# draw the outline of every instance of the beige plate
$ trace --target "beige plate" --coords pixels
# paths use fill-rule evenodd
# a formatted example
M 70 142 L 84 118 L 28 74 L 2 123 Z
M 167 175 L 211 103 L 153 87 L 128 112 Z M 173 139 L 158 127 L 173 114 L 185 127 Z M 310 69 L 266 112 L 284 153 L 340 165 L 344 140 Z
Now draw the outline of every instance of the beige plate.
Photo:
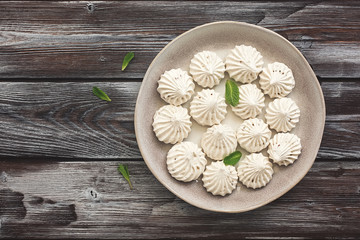
M 325 120 L 325 106 L 322 92 L 316 76 L 305 59 L 297 49 L 283 37 L 267 29 L 249 24 L 237 22 L 216 22 L 197 27 L 181 35 L 168 44 L 155 58 L 146 72 L 137 100 L 135 114 L 135 126 L 137 142 L 145 162 L 154 175 L 163 185 L 180 198 L 197 207 L 213 211 L 224 212 L 242 212 L 254 209 L 264 205 L 280 197 L 296 185 L 310 169 L 316 157 L 320 144 L 323 132 Z M 190 62 L 195 53 L 205 50 L 215 51 L 223 60 L 229 50 L 242 44 L 254 46 L 263 55 L 265 63 L 277 61 L 282 62 L 289 66 L 293 71 L 296 83 L 294 90 L 289 96 L 298 104 L 301 112 L 300 122 L 292 132 L 300 137 L 303 148 L 302 153 L 297 161 L 292 166 L 284 167 L 274 166 L 274 173 L 273 178 L 267 186 L 258 190 L 248 189 L 240 183 L 231 195 L 224 197 L 213 196 L 203 188 L 201 180 L 188 183 L 183 183 L 173 179 L 167 171 L 166 162 L 166 155 L 171 146 L 158 141 L 152 129 L 153 116 L 156 110 L 166 104 L 161 99 L 157 91 L 157 82 L 164 71 L 174 68 L 181 68 L 188 71 Z M 202 132 L 206 130 L 193 122 L 192 132 L 187 140 L 198 143 Z M 231 114 L 231 110 L 228 106 L 228 116 L 224 121 L 235 128 L 243 121 Z M 224 93 L 224 81 L 214 90 Z M 239 149 L 246 155 L 246 151 Z M 197 90 L 201 89 L 197 85 Z

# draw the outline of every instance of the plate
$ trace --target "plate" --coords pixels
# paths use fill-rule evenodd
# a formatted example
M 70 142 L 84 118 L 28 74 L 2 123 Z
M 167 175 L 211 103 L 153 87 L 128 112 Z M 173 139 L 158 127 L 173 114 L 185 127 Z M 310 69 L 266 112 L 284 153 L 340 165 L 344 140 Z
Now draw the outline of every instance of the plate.
M 143 80 L 136 103 L 135 116 L 135 129 L 138 145 L 145 162 L 155 177 L 169 190 L 183 200 L 197 207 L 218 212 L 244 212 L 260 207 L 280 197 L 292 188 L 304 177 L 311 167 L 316 157 L 321 142 L 325 121 L 325 104 L 321 88 L 317 79 L 309 64 L 299 51 L 287 40 L 273 31 L 251 24 L 236 22 L 226 21 L 206 24 L 192 29 L 177 37 L 161 50 L 150 65 Z M 276 61 L 283 62 L 292 69 L 296 84 L 294 89 L 289 96 L 297 103 L 301 112 L 300 121 L 292 132 L 301 138 L 302 152 L 297 161 L 292 165 L 285 167 L 280 167 L 274 164 L 274 173 L 273 178 L 266 187 L 256 190 L 248 189 L 240 183 L 232 194 L 224 197 L 214 196 L 203 187 L 201 179 L 188 183 L 180 182 L 171 177 L 166 166 L 166 155 L 172 145 L 159 142 L 152 129 L 153 116 L 156 110 L 166 104 L 160 97 L 157 91 L 157 82 L 165 71 L 175 68 L 180 68 L 189 71 L 190 61 L 195 54 L 201 51 L 207 50 L 216 52 L 223 60 L 230 50 L 241 44 L 254 46 L 263 55 L 265 64 Z M 199 143 L 202 133 L 207 129 L 198 125 L 192 120 L 193 124 L 192 131 L 186 141 L 191 141 Z M 228 114 L 224 122 L 231 125 L 235 129 L 243 120 L 233 114 L 230 107 L 228 107 Z M 224 81 L 214 89 L 224 94 Z M 238 147 L 243 154 L 247 155 L 246 151 Z M 196 86 L 196 92 L 202 89 Z M 267 96 L 266 103 L 270 101 Z M 188 107 L 189 102 L 183 106 Z M 262 113 L 259 118 L 264 118 Z M 254 82 L 258 84 L 258 79 Z

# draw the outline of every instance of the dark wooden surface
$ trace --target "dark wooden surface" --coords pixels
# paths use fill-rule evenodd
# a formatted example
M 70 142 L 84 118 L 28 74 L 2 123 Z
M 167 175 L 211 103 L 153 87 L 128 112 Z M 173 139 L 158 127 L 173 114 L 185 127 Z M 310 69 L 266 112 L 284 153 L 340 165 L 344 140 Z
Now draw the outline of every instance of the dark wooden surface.
M 118 2 L 108 1 L 87 2 L 27 1 L 1 1 L 0 7 L 0 238 L 104 238 L 108 239 L 209 238 L 235 239 L 244 238 L 360 238 L 360 48 L 360 1 L 303 1 L 239 2 L 167 1 L 163 2 L 145 1 Z M 245 21 L 272 29 L 290 40 L 308 59 L 320 81 L 325 97 L 327 113 L 324 137 L 314 166 L 298 185 L 279 199 L 254 211 L 238 214 L 224 214 L 205 211 L 189 205 L 173 195 L 154 178 L 141 158 L 134 133 L 133 114 L 138 90 L 143 76 L 150 62 L 166 44 L 181 33 L 198 25 L 219 20 Z M 126 182 L 115 170 L 119 162 L 128 164 L 135 190 L 130 191 Z M 100 101 L 90 93 L 92 86 L 98 86 L 109 94 L 113 101 L 109 103 Z M 121 72 L 121 60 L 128 51 L 134 51 L 136 56 L 125 72 Z

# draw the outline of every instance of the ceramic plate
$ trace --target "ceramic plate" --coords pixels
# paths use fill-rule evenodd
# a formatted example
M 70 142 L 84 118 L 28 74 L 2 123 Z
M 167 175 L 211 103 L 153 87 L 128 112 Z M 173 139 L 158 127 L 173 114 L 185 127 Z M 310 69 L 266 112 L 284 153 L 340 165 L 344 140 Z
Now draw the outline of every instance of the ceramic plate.
M 169 43 L 156 57 L 147 70 L 140 89 L 136 105 L 135 116 L 135 126 L 137 142 L 143 157 L 147 165 L 156 178 L 168 189 L 183 200 L 197 207 L 213 211 L 224 212 L 242 212 L 254 209 L 264 205 L 280 197 L 292 188 L 304 177 L 311 167 L 316 157 L 320 144 L 323 132 L 325 120 L 325 106 L 322 92 L 316 76 L 302 54 L 286 39 L 272 31 L 255 25 L 237 22 L 216 22 L 197 27 L 186 32 Z M 283 62 L 292 69 L 296 83 L 295 88 L 289 96 L 297 103 L 301 112 L 300 121 L 292 132 L 300 137 L 303 148 L 298 160 L 292 165 L 285 167 L 280 167 L 274 164 L 274 173 L 273 178 L 266 187 L 256 190 L 248 189 L 240 183 L 232 194 L 224 197 L 214 196 L 206 191 L 202 184 L 201 178 L 197 181 L 186 183 L 180 182 L 171 177 L 166 166 L 166 155 L 172 145 L 159 142 L 152 129 L 153 116 L 156 110 L 166 104 L 160 97 L 157 91 L 157 82 L 165 71 L 175 68 L 180 68 L 189 71 L 190 61 L 195 54 L 205 50 L 214 51 L 224 60 L 229 51 L 237 45 L 243 44 L 253 46 L 263 55 L 265 64 L 276 61 Z M 186 141 L 191 141 L 200 144 L 201 134 L 207 130 L 193 121 L 192 131 Z M 229 106 L 226 119 L 222 122 L 229 124 L 235 129 L 244 121 L 233 114 Z M 224 80 L 214 90 L 224 95 Z M 244 157 L 248 153 L 238 146 Z M 263 118 L 265 107 L 259 118 Z M 202 89 L 196 86 L 196 92 Z M 266 97 L 266 103 L 272 100 Z M 189 103 L 183 106 L 188 107 Z M 254 83 L 258 84 L 258 79 Z

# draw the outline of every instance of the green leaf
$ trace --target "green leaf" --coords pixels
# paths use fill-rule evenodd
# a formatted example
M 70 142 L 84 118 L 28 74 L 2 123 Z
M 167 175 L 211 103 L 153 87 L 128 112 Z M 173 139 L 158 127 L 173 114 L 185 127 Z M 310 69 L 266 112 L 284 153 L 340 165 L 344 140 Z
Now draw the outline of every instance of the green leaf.
M 236 165 L 236 164 L 240 159 L 242 155 L 240 151 L 236 151 L 232 153 L 231 154 L 224 158 L 224 164 L 227 165 L 232 165 L 232 166 Z
M 235 107 L 239 102 L 239 89 L 237 85 L 234 81 L 230 80 L 227 80 L 226 85 L 225 98 L 227 103 Z
M 93 91 L 92 89 L 94 95 L 98 97 L 98 98 L 103 100 L 108 101 L 110 102 L 111 100 L 108 96 L 107 94 L 97 87 L 93 87 Z
M 124 71 L 130 62 L 134 57 L 134 53 L 132 52 L 128 52 L 130 53 L 127 53 L 123 60 L 122 67 L 122 71 Z
M 130 187 L 130 189 L 133 189 L 133 187 L 130 180 L 130 177 L 127 165 L 125 165 L 119 164 L 118 168 L 118 172 L 122 174 L 123 176 L 127 181 Z

